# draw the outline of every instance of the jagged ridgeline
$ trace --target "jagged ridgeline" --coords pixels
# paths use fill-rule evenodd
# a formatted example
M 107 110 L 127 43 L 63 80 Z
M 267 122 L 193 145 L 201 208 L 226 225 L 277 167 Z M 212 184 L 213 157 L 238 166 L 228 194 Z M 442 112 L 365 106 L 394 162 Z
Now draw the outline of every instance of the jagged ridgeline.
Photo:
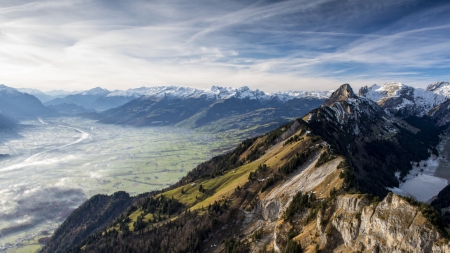
M 107 225 L 99 224 L 95 229 L 84 225 L 89 221 L 77 222 L 75 218 L 83 213 L 89 218 L 89 205 L 85 204 L 72 214 L 55 234 L 50 242 L 41 252 L 273 252 L 334 252 L 337 248 L 341 252 L 443 252 L 450 250 L 445 239 L 446 233 L 438 213 L 428 206 L 388 193 L 385 187 L 398 186 L 398 180 L 394 175 L 397 171 L 404 175 L 411 167 L 410 162 L 427 158 L 437 145 L 439 130 L 426 118 L 411 117 L 403 119 L 390 117 L 373 102 L 355 95 L 349 85 L 343 85 L 319 108 L 312 111 L 304 117 L 261 136 L 246 140 L 231 152 L 214 158 L 199 165 L 176 184 L 164 190 L 136 196 L 122 213 L 110 216 Z M 69 243 L 60 238 L 68 234 L 79 237 Z M 86 203 L 95 203 L 95 196 Z
M 350 86 L 347 84 L 342 86 L 320 107 L 312 111 L 306 116 L 313 133 L 321 136 L 330 144 L 338 150 L 335 151 L 347 157 L 355 176 L 359 191 L 383 197 L 388 193 L 387 187 L 398 187 L 398 181 L 394 173 L 399 172 L 402 179 L 411 169 L 411 162 L 425 160 L 429 157 L 431 152 L 437 155 L 436 147 L 439 141 L 440 129 L 435 126 L 429 118 L 412 116 L 401 119 L 388 116 L 381 108 L 372 101 L 355 95 Z

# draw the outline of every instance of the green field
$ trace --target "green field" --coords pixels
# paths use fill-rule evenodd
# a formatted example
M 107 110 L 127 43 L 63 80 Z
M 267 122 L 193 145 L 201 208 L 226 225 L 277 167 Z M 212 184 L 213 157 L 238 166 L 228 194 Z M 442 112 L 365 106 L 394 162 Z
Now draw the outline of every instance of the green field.
M 126 191 L 133 195 L 163 188 L 175 183 L 198 164 L 205 161 L 234 147 L 244 136 L 236 137 L 235 133 L 210 134 L 202 132 L 170 127 L 138 128 L 126 126 L 103 125 L 90 120 L 74 118 L 44 119 L 46 125 L 38 121 L 22 122 L 26 124 L 18 130 L 19 136 L 11 137 L 0 134 L 0 154 L 11 154 L 9 158 L 0 161 L 0 197 L 4 205 L 0 212 L 0 245 L 11 244 L 15 246 L 7 252 L 28 252 L 36 247 L 37 239 L 43 237 L 42 232 L 54 230 L 70 212 L 93 194 L 111 194 L 119 190 Z

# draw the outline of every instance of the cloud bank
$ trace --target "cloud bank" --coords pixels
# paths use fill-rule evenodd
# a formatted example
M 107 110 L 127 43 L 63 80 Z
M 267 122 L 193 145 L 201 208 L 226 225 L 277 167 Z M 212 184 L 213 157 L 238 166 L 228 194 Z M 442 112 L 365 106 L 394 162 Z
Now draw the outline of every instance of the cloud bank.
M 44 90 L 58 89 L 77 90 L 100 86 L 110 89 L 124 89 L 143 86 L 176 85 L 204 88 L 212 85 L 229 86 L 247 86 L 267 91 L 290 90 L 332 89 L 345 82 L 358 86 L 395 81 L 400 81 L 415 86 L 424 86 L 435 81 L 450 80 L 448 72 L 450 65 L 450 5 L 445 1 L 388 0 L 372 1 L 362 0 L 231 1 L 141 1 L 93 0 L 27 1 L 8 0 L 0 2 L 0 82 L 10 86 L 36 88 Z

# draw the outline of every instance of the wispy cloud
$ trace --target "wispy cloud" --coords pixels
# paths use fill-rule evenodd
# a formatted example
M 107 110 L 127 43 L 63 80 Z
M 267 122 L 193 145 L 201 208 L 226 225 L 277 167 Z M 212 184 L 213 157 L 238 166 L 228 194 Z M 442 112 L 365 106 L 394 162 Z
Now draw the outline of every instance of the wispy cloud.
M 59 1 L 54 1 L 30 2 L 19 5 L 7 7 L 0 8 L 0 14 L 4 14 L 18 12 L 28 12 L 33 11 L 48 10 L 54 8 L 64 7 L 69 6 L 76 4 L 85 3 L 91 1 L 89 0 L 61 0 Z
M 37 1 L 33 2 L 8 0 L 0 4 L 0 83 L 18 87 L 31 87 L 43 89 L 86 89 L 97 85 L 111 89 L 161 85 L 177 85 L 203 87 L 212 85 L 233 86 L 248 86 L 269 91 L 296 89 L 332 89 L 341 83 L 348 82 L 358 86 L 389 81 L 393 78 L 406 83 L 423 86 L 438 80 L 450 80 L 450 75 L 444 71 L 450 67 L 450 17 L 444 14 L 450 10 L 450 5 L 443 1 L 373 1 L 302 0 L 273 2 L 257 1 L 138 1 L 75 0 L 57 1 Z

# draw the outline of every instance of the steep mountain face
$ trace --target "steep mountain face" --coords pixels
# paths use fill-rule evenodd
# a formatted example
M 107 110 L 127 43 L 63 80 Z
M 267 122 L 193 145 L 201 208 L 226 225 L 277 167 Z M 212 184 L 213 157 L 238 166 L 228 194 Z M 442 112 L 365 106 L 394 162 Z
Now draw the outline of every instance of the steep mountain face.
M 126 207 L 130 205 L 132 200 L 128 193 L 122 192 L 118 192 L 110 196 L 102 195 L 97 195 L 88 200 L 69 216 L 64 224 L 58 228 L 52 241 L 48 243 L 44 249 L 40 252 L 65 252 L 69 249 L 94 232 L 99 228 L 110 222 L 112 218 L 123 212 Z M 95 217 L 91 217 L 84 215 L 87 213 L 96 213 Z
M 11 118 L 18 119 L 31 118 L 47 116 L 52 116 L 56 114 L 54 111 L 46 107 L 35 97 L 26 93 L 19 92 L 18 90 L 4 85 L 0 85 L 0 112 L 7 116 Z
M 433 121 L 437 126 L 444 129 L 449 127 L 450 121 L 450 100 L 448 100 L 443 103 L 437 106 L 428 112 L 427 114 Z
M 444 239 L 422 213 L 418 207 L 412 205 L 406 200 L 391 193 L 378 203 L 371 203 L 371 201 L 367 196 L 355 195 L 344 195 L 337 197 L 334 208 L 335 210 L 331 217 L 324 212 L 319 214 L 317 219 L 316 228 L 320 235 L 320 243 L 326 243 L 328 247 L 327 252 L 439 252 L 445 252 L 449 250 L 449 246 L 444 244 Z M 306 243 L 309 237 L 303 233 L 300 236 Z M 323 226 L 324 220 L 327 225 Z M 332 236 L 327 236 L 328 232 Z
M 314 110 L 304 117 L 261 136 L 244 141 L 232 152 L 219 156 L 199 165 L 176 184 L 167 189 L 134 198 L 132 204 L 106 226 L 100 226 L 98 231 L 71 248 L 68 252 L 273 252 L 383 252 L 450 252 L 446 232 L 437 212 L 425 204 L 387 192 L 385 187 L 399 185 L 394 175 L 396 168 L 403 173 L 411 168 L 410 160 L 428 158 L 428 150 L 434 147 L 437 134 L 431 121 L 421 118 L 395 119 L 370 100 L 356 95 L 349 85 L 343 85 L 330 96 L 321 107 Z M 68 219 L 63 225 L 64 229 L 57 231 L 50 241 L 53 248 L 60 244 L 57 238 L 62 234 L 76 235 L 81 227 Z M 79 215 L 85 210 L 80 208 Z
M 371 100 L 363 97 L 356 96 L 348 85 L 343 85 L 340 89 L 334 92 L 328 100 L 324 102 L 323 106 L 312 111 L 307 116 L 307 121 L 314 133 L 321 136 L 329 143 L 338 149 L 338 152 L 348 157 L 356 176 L 361 190 L 381 197 L 386 195 L 388 191 L 385 187 L 393 187 L 398 185 L 398 180 L 395 176 L 395 172 L 400 172 L 400 178 L 404 178 L 411 168 L 411 161 L 418 161 L 427 159 L 430 155 L 428 150 L 438 153 L 434 147 L 438 144 L 440 131 L 429 119 L 412 116 L 402 119 L 392 117 Z
M 399 83 L 387 83 L 381 86 L 374 85 L 369 87 L 367 86 L 360 88 L 359 95 L 367 98 L 375 102 L 388 113 L 399 116 L 410 116 L 412 115 L 421 117 L 426 114 L 435 107 L 438 106 L 446 101 L 450 98 L 450 83 L 446 82 L 439 82 L 428 86 L 425 90 L 420 88 L 415 88 Z

